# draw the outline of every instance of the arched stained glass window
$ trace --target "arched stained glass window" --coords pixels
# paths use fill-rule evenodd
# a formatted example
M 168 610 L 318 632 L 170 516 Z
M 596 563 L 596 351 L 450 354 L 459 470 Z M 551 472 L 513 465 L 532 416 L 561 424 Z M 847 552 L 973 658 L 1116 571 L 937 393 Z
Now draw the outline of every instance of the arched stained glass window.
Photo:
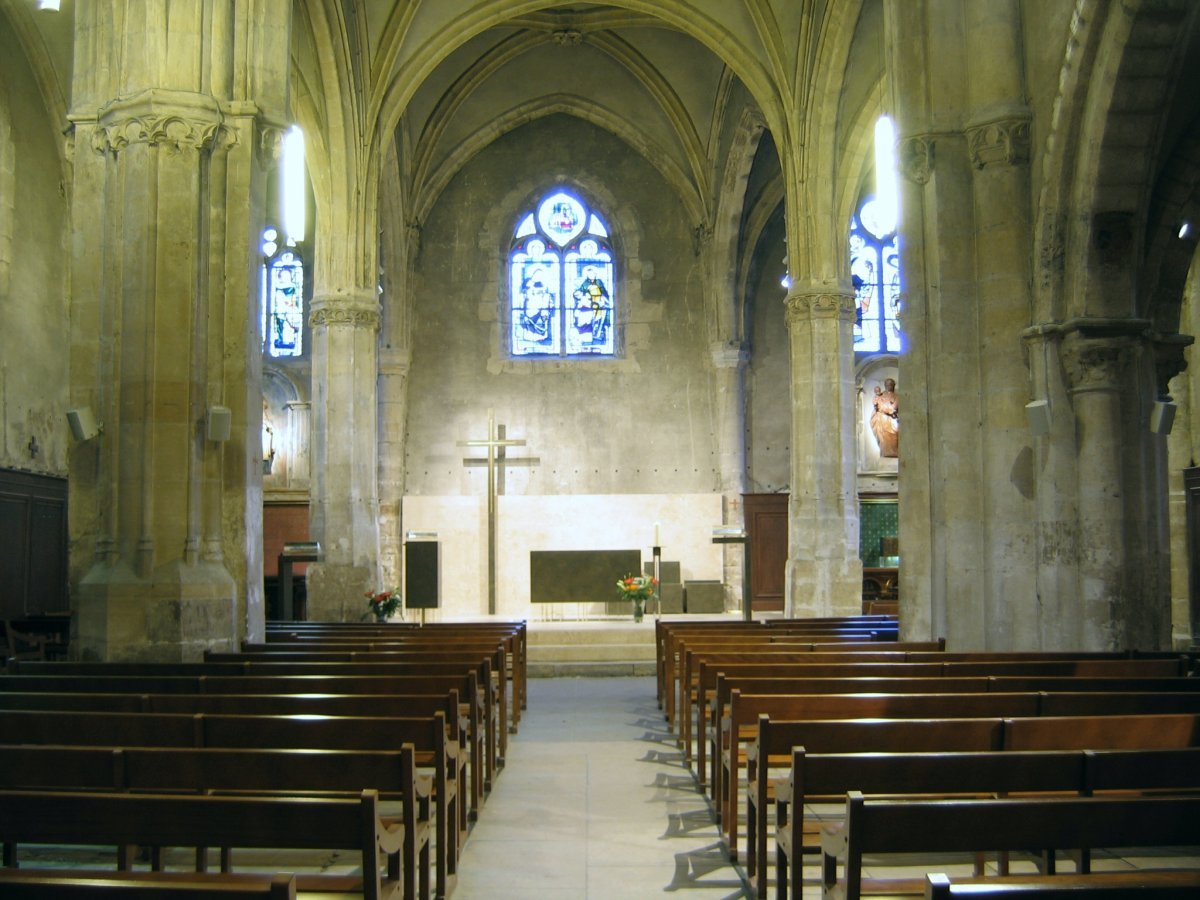
M 513 356 L 613 356 L 616 349 L 614 321 L 616 305 L 614 255 L 608 240 L 608 230 L 602 218 L 575 195 L 564 190 L 555 190 L 519 218 L 509 253 L 510 350 Z
M 886 223 L 873 197 L 867 197 L 852 218 L 849 238 L 851 275 L 856 297 L 856 319 L 853 331 L 854 348 L 857 353 L 899 353 L 904 349 L 900 318 L 900 274 L 896 232 L 894 224 Z
M 272 357 L 299 357 L 303 354 L 304 288 L 304 262 L 294 248 L 281 247 L 278 229 L 269 226 L 263 233 L 261 248 L 264 260 L 261 270 L 262 328 L 266 352 Z

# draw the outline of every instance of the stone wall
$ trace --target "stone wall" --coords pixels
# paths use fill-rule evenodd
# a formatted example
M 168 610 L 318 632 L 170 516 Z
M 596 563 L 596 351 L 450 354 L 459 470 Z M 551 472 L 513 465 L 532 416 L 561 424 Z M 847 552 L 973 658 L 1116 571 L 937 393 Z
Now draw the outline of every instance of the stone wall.
M 66 337 L 68 317 L 64 286 L 65 187 L 57 124 L 50 121 L 41 101 L 38 87 L 12 30 L 0 23 L 0 323 L 0 465 L 65 476 L 70 435 L 66 420 L 69 355 Z
M 719 490 L 708 341 L 705 334 L 697 263 L 683 209 L 657 171 L 618 139 L 578 119 L 556 116 L 532 123 L 500 139 L 465 167 L 443 194 L 423 228 L 413 310 L 411 378 L 407 438 L 407 493 L 428 495 L 483 494 L 485 471 L 463 468 L 464 451 L 455 441 L 486 437 L 488 407 L 510 436 L 529 442 L 509 455 L 538 457 L 539 465 L 508 470 L 507 494 L 696 493 Z M 621 265 L 616 294 L 621 352 L 616 360 L 508 360 L 499 313 L 505 290 L 504 258 L 518 215 L 545 189 L 562 182 L 580 188 L 606 215 Z

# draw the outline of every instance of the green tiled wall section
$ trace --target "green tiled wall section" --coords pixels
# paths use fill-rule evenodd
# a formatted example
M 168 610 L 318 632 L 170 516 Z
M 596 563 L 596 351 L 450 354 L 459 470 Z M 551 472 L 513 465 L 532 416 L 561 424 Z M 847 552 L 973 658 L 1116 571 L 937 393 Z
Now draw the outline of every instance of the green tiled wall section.
M 864 503 L 860 504 L 860 557 L 864 566 L 875 567 L 880 565 L 880 537 L 894 537 L 898 535 L 898 502 L 893 501 Z

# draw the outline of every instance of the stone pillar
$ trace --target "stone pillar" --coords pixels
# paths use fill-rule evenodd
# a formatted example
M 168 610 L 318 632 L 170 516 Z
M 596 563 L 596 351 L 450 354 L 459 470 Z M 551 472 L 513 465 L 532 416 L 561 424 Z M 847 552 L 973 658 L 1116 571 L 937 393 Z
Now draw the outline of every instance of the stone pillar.
M 71 403 L 93 407 L 105 431 L 71 452 L 72 554 L 93 553 L 73 594 L 72 652 L 83 659 L 197 660 L 206 648 L 233 648 L 242 635 L 260 633 L 263 617 L 261 538 L 260 375 L 253 240 L 261 221 L 271 135 L 278 132 L 285 93 L 289 6 L 270 0 L 254 23 L 235 18 L 226 7 L 172 6 L 164 0 L 123 1 L 116 4 L 82 4 L 75 10 L 75 66 L 69 152 L 73 167 L 72 328 Z M 206 414 L 216 406 L 230 409 L 230 435 L 215 437 L 206 428 Z
M 311 475 L 311 402 L 298 400 L 285 403 L 284 408 L 286 413 L 287 455 L 286 483 L 289 490 L 309 490 Z
M 1077 471 L 1079 588 L 1077 605 L 1057 626 L 1075 638 L 1069 645 L 1083 650 L 1107 650 L 1122 649 L 1124 636 L 1117 611 L 1128 602 L 1128 586 L 1126 544 L 1126 494 L 1122 455 L 1122 392 L 1134 368 L 1134 359 L 1140 348 L 1130 337 L 1090 338 L 1075 330 L 1063 337 L 1062 356 L 1074 418 L 1078 463 Z
M 308 617 L 315 621 L 356 621 L 365 615 L 365 593 L 380 587 L 377 468 L 377 334 L 381 320 L 376 289 L 355 288 L 338 291 L 319 291 L 314 298 L 310 318 L 313 340 L 313 469 L 311 515 L 312 534 L 321 544 L 323 561 L 308 566 Z
M 715 383 L 718 466 L 723 504 L 724 524 L 744 526 L 743 495 L 746 488 L 746 460 L 745 417 L 746 413 L 745 372 L 749 357 L 745 348 L 737 342 L 716 342 L 710 346 Z M 726 587 L 726 609 L 741 609 L 743 593 L 744 546 L 724 545 L 723 582 Z
M 797 617 L 857 614 L 861 612 L 862 566 L 859 556 L 859 523 L 856 492 L 855 426 L 852 327 L 855 315 L 854 296 L 849 292 L 808 289 L 793 284 L 785 301 L 791 351 L 792 465 L 789 511 L 789 551 L 785 587 L 785 615 Z
M 411 351 L 404 349 L 384 349 L 380 351 L 379 384 L 380 419 L 380 454 L 379 471 L 380 493 L 380 564 L 383 586 L 393 587 L 400 586 L 402 574 L 403 524 L 401 520 L 401 504 L 404 490 L 405 458 L 404 432 L 407 418 L 408 378 L 411 365 Z
M 1017 0 L 1002 0 L 965 7 L 969 102 L 973 113 L 965 130 L 973 177 L 975 258 L 982 397 L 980 412 L 982 432 L 979 485 L 983 488 L 984 568 L 982 584 L 984 646 L 990 648 L 1037 647 L 1037 615 L 1034 570 L 1028 563 L 1034 552 L 1034 475 L 1032 443 L 1024 409 L 1029 397 L 1029 374 L 1022 352 L 1021 335 L 1030 324 L 1030 268 L 1031 224 L 1029 172 L 1031 114 L 1023 100 L 1020 42 L 1020 18 Z

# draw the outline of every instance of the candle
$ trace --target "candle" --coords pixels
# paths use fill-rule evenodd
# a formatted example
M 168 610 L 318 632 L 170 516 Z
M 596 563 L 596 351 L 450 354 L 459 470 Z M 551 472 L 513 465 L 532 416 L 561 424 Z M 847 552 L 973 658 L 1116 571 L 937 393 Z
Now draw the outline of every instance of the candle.
M 653 546 L 660 546 L 660 525 L 657 521 L 654 525 L 654 541 Z

